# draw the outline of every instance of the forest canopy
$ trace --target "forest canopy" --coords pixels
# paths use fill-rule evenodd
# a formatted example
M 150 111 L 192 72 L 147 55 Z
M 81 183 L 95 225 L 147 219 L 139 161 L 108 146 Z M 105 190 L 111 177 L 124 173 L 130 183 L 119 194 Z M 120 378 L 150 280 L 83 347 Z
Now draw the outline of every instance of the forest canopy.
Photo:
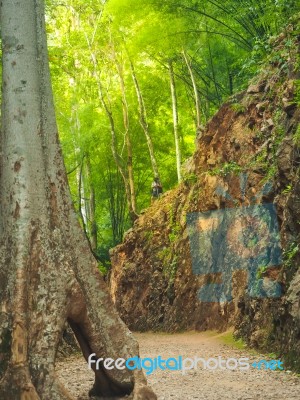
M 105 267 L 109 267 L 108 249 L 121 242 L 124 232 L 130 227 L 141 210 L 149 206 L 151 184 L 154 176 L 159 176 L 165 192 L 187 176 L 181 166 L 193 153 L 195 140 L 208 120 L 226 99 L 244 89 L 252 76 L 258 72 L 263 62 L 270 56 L 273 38 L 288 27 L 288 19 L 300 10 L 298 0 L 194 0 L 110 0 L 106 1 L 78 0 L 48 0 L 46 17 L 50 62 L 58 126 L 74 204 L 94 254 Z

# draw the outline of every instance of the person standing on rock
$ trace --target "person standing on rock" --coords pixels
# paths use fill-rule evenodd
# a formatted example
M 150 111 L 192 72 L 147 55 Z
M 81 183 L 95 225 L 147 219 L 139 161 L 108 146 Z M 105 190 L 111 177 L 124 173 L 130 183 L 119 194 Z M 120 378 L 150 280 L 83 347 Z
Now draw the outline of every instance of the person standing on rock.
M 162 186 L 158 177 L 157 176 L 154 179 L 153 183 L 152 181 L 152 192 L 151 190 L 152 198 L 152 202 L 155 199 L 159 198 L 163 191 L 162 188 Z

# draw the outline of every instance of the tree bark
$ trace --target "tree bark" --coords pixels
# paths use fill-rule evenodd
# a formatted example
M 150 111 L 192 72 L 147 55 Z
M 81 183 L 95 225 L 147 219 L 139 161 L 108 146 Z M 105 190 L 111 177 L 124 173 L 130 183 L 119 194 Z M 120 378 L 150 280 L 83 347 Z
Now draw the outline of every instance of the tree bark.
M 170 84 L 172 102 L 173 120 L 174 138 L 175 142 L 176 162 L 177 172 L 178 182 L 180 182 L 182 178 L 181 173 L 181 151 L 180 147 L 179 128 L 178 116 L 177 99 L 175 80 L 173 66 L 172 61 L 169 61 L 168 66 L 169 66 Z
M 89 208 L 87 203 L 84 185 L 83 173 L 84 167 L 84 161 L 86 157 L 85 153 L 82 158 L 81 164 L 80 168 L 78 172 L 78 212 L 82 226 L 83 231 L 88 243 L 90 249 L 96 260 L 97 258 L 98 260 L 97 255 L 92 246 L 92 242 L 88 231 L 89 211 Z
M 86 157 L 86 166 L 87 176 L 89 184 L 89 191 L 88 218 L 88 222 L 90 241 L 92 250 L 95 254 L 97 252 L 97 248 L 98 240 L 97 234 L 98 228 L 97 230 L 96 215 L 96 207 L 95 190 L 94 185 L 92 181 L 92 176 L 90 158 L 89 154 L 87 154 Z
M 119 244 L 122 240 L 125 229 L 126 203 L 126 193 L 124 196 L 124 188 L 121 182 L 121 177 L 118 170 L 114 170 L 111 166 L 110 162 L 108 159 L 106 173 L 102 173 L 102 178 L 105 183 L 106 189 L 108 196 L 108 208 L 110 216 L 111 223 L 113 235 L 113 244 L 115 245 Z
M 189 72 L 193 87 L 195 103 L 196 117 L 196 130 L 197 134 L 200 130 L 201 126 L 201 113 L 200 100 L 196 81 L 191 64 L 188 56 L 185 51 L 183 49 L 182 53 Z
M 124 80 L 123 67 L 119 61 L 118 61 L 114 51 L 114 56 L 120 80 L 120 84 L 122 100 L 122 104 L 123 118 L 125 139 L 127 151 L 127 167 L 129 183 L 130 191 L 131 208 L 132 212 L 132 217 L 133 222 L 137 218 L 136 201 L 135 187 L 134 183 L 133 162 L 133 156 L 131 139 L 130 134 L 129 117 L 129 113 Z
M 149 127 L 147 119 L 147 115 L 143 97 L 137 78 L 133 64 L 130 59 L 130 64 L 132 76 L 137 96 L 139 107 L 139 118 L 140 124 L 144 132 L 146 139 L 149 152 L 152 169 L 154 176 L 160 178 L 156 159 L 155 155 L 154 150 L 152 139 L 149 132 Z
M 97 67 L 97 59 L 96 55 L 92 50 L 91 45 L 87 36 L 86 37 L 87 43 L 89 47 L 90 52 L 94 70 L 93 76 L 95 77 L 98 89 L 99 98 L 110 123 L 111 133 L 111 147 L 114 160 L 119 171 L 123 179 L 127 202 L 128 210 L 130 218 L 133 223 L 137 217 L 137 215 L 132 205 L 132 199 L 131 190 L 129 182 L 128 169 L 126 170 L 124 167 L 124 162 L 122 158 L 118 152 L 117 139 L 114 117 L 110 105 L 109 107 L 109 102 L 105 99 L 102 86 Z
M 64 400 L 72 398 L 56 378 L 55 371 L 56 352 L 65 323 L 68 319 L 86 359 L 90 353 L 96 353 L 97 357 L 127 358 L 138 354 L 138 344 L 117 314 L 79 224 L 71 200 L 57 132 L 51 89 L 44 20 L 44 7 L 42 0 L 1 0 L 1 18 L 3 65 L 3 88 L 0 185 L 1 200 L 0 247 L 0 366 L 0 400 Z M 121 396 L 131 393 L 134 399 L 155 399 L 156 397 L 146 383 L 143 373 L 138 370 L 101 370 L 95 372 L 94 394 L 101 396 Z
M 100 99 L 110 123 L 111 133 L 111 144 L 112 154 L 117 167 L 119 172 L 123 179 L 126 196 L 128 210 L 132 223 L 136 219 L 136 215 L 133 210 L 132 206 L 131 197 L 131 193 L 129 183 L 128 172 L 123 165 L 124 163 L 122 158 L 118 152 L 117 138 L 114 119 L 112 112 L 105 99 L 103 93 L 102 86 L 98 77 L 98 86 Z
M 209 53 L 209 61 L 211 69 L 212 79 L 215 89 L 216 95 L 217 101 L 218 99 L 218 104 L 221 105 L 221 96 L 219 92 L 218 85 L 216 77 L 215 70 L 212 53 L 210 43 L 209 37 L 208 36 L 207 41 Z

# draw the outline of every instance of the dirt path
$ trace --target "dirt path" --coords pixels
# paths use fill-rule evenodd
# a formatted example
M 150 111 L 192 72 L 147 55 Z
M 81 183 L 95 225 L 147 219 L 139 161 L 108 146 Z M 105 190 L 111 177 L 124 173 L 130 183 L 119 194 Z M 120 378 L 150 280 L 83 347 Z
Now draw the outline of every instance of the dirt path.
M 224 369 L 204 370 L 199 363 L 199 369 L 187 371 L 183 376 L 182 371 L 165 371 L 157 370 L 148 376 L 148 381 L 158 396 L 158 400 L 192 400 L 196 399 L 215 400 L 245 400 L 272 399 L 289 400 L 300 399 L 300 378 L 287 371 L 280 372 L 271 370 L 261 371 L 252 367 L 248 370 L 242 371 L 238 369 L 234 370 Z M 205 359 L 222 357 L 222 359 L 248 357 L 251 363 L 263 359 L 269 359 L 265 356 L 253 355 L 244 350 L 239 350 L 224 344 L 219 335 L 203 333 L 185 333 L 172 335 L 147 333 L 135 335 L 140 343 L 141 357 L 156 357 L 160 355 L 164 358 L 182 356 L 183 358 L 197 356 Z M 88 370 L 87 365 L 82 357 L 72 357 L 64 363 L 58 363 L 57 368 L 60 379 L 77 400 L 89 400 L 87 393 L 93 383 L 93 374 Z

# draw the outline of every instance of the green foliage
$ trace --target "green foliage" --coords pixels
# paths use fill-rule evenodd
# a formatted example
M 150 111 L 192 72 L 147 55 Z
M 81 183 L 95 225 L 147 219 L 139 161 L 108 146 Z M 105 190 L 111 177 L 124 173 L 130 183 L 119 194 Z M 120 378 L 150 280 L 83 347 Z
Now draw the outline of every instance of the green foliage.
M 225 163 L 220 167 L 216 167 L 208 172 L 209 174 L 213 176 L 216 175 L 222 176 L 224 177 L 231 174 L 238 175 L 242 172 L 242 167 L 241 167 L 235 162 L 228 162 L 230 163 Z
M 176 217 L 176 213 L 173 207 L 170 207 L 169 214 L 169 231 L 170 231 L 168 235 L 170 243 L 172 243 L 176 241 L 179 237 L 181 232 L 181 227 L 179 223 L 177 222 Z
M 295 145 L 300 146 L 300 124 L 298 124 L 296 131 L 293 136 L 293 141 Z
M 196 130 L 195 101 L 191 75 L 183 56 L 183 51 L 188 55 L 200 100 L 200 122 L 204 125 L 227 97 L 240 91 L 265 62 L 276 63 L 285 68 L 294 44 L 291 35 L 287 32 L 282 50 L 274 52 L 272 42 L 291 16 L 299 10 L 299 2 L 291 0 L 267 0 L 262 8 L 259 2 L 246 0 L 241 3 L 231 0 L 220 1 L 198 0 L 192 2 L 185 0 L 162 2 L 158 0 L 115 0 L 96 2 L 89 0 L 67 0 L 63 3 L 55 0 L 46 2 L 49 56 L 59 132 L 74 205 L 79 212 L 80 206 L 86 215 L 87 233 L 91 236 L 90 205 L 91 188 L 95 187 L 95 223 L 99 232 L 97 253 L 104 266 L 109 267 L 109 248 L 121 242 L 124 232 L 131 226 L 124 183 L 112 153 L 112 131 L 108 114 L 101 99 L 101 91 L 114 122 L 116 134 L 115 143 L 122 166 L 126 169 L 129 158 L 126 146 L 120 70 L 123 76 L 128 113 L 129 134 L 132 145 L 132 161 L 138 211 L 147 207 L 150 201 L 149 193 L 153 176 L 147 141 L 140 123 L 138 100 L 129 63 L 133 65 L 143 98 L 149 132 L 152 142 L 164 191 L 173 187 L 177 182 L 174 138 L 172 132 L 172 114 L 168 62 L 172 60 L 175 76 L 179 116 L 180 140 L 183 161 L 193 153 Z M 238 174 L 242 169 L 235 163 L 226 163 L 209 173 L 225 176 L 231 173 Z M 270 177 L 275 171 L 275 167 L 268 165 L 267 160 L 258 160 Z M 193 173 L 182 177 L 185 184 L 192 185 L 198 180 Z M 169 238 L 171 243 L 175 241 L 180 230 L 173 226 Z M 231 107 L 240 114 L 246 110 L 237 102 Z M 82 194 L 78 192 L 79 176 L 82 168 Z M 91 170 L 88 174 L 85 158 L 89 154 Z M 296 102 L 300 101 L 299 89 L 296 89 Z M 295 141 L 300 136 L 295 134 Z
M 162 250 L 157 253 L 158 258 L 159 258 L 162 263 L 164 276 L 168 278 L 169 282 L 169 283 L 173 283 L 176 273 L 178 265 L 178 256 L 173 254 L 172 248 L 170 247 L 164 247 Z
M 226 332 L 221 334 L 220 337 L 221 341 L 228 346 L 232 347 L 236 349 L 243 350 L 247 347 L 246 343 L 244 342 L 242 338 L 238 338 L 234 335 L 232 331 L 228 331 Z
M 171 231 L 168 236 L 171 243 L 175 242 L 179 237 L 180 236 L 181 228 L 179 224 L 174 224 L 171 229 Z
M 188 185 L 192 185 L 196 183 L 198 178 L 196 174 L 194 173 L 191 173 L 183 175 L 183 179 L 184 183 Z
M 295 96 L 294 98 L 298 105 L 300 106 L 300 80 L 298 79 L 299 80 L 295 80 Z
M 110 265 L 106 264 L 108 265 L 99 264 L 98 267 L 99 270 L 103 276 L 106 276 L 108 272 Z
M 258 279 L 262 279 L 267 271 L 269 267 L 264 265 L 260 266 L 259 266 L 256 273 L 256 278 Z
M 292 184 L 287 185 L 286 187 L 282 192 L 282 194 L 287 194 L 291 192 L 293 188 Z
M 242 104 L 238 103 L 233 103 L 232 105 L 231 103 L 231 108 L 238 114 L 243 113 L 247 110 L 246 109 Z
M 144 235 L 144 239 L 148 242 L 150 242 L 152 240 L 153 236 L 153 231 L 144 231 L 143 234 Z
M 272 139 L 270 142 L 268 147 L 264 146 L 253 158 L 249 165 L 253 169 L 260 170 L 265 175 L 263 181 L 264 183 L 273 179 L 277 171 L 276 154 L 281 143 L 286 134 L 285 128 L 282 124 L 283 117 L 282 110 L 276 110 L 273 114 L 274 123 L 274 127 L 272 131 Z M 257 136 L 262 140 L 266 137 L 264 132 L 259 132 Z
M 170 261 L 170 260 L 172 253 L 170 247 L 163 247 L 157 254 L 158 258 L 162 261 L 164 262 L 165 261 Z
M 174 255 L 170 263 L 165 265 L 163 271 L 165 275 L 169 278 L 169 285 L 173 283 L 174 282 L 178 266 L 178 258 L 180 258 L 176 255 Z
M 275 164 L 272 165 L 267 167 L 266 170 L 266 174 L 264 180 L 263 178 L 263 182 L 268 182 L 273 179 L 277 171 L 277 165 Z
M 296 256 L 298 255 L 300 250 L 300 246 L 299 242 L 295 241 L 289 244 L 283 252 L 283 260 L 284 266 L 288 268 L 292 267 Z

